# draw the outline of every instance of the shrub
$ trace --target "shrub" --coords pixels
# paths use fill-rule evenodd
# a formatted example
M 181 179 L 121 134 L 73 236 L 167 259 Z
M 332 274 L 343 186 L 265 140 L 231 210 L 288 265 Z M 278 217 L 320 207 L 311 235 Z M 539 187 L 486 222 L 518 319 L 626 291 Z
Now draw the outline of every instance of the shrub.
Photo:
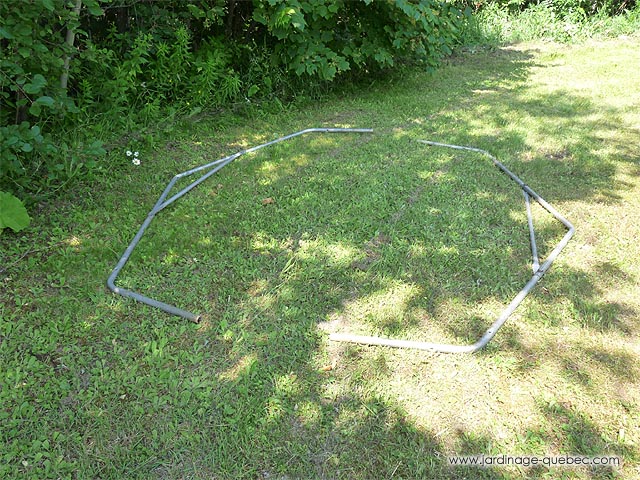
M 93 141 L 89 150 L 69 141 L 55 140 L 50 132 L 62 133 L 78 110 L 66 87 L 69 60 L 73 52 L 73 37 L 80 24 L 78 9 L 69 8 L 64 0 L 37 0 L 39 1 L 0 2 L 0 17 L 3 21 L 0 31 L 0 183 L 17 192 L 41 192 L 45 189 L 57 188 L 79 172 L 79 168 L 90 164 L 83 161 L 87 154 L 101 153 L 100 146 Z M 96 0 L 83 0 L 89 15 L 100 15 L 101 11 Z
M 354 1 L 340 0 L 270 0 L 263 2 L 243 2 L 235 0 L 204 0 L 151 2 L 140 0 L 26 0 L 18 2 L 1 2 L 0 52 L 0 186 L 19 194 L 36 196 L 54 192 L 96 167 L 95 156 L 103 153 L 101 138 L 152 123 L 163 117 L 225 106 L 254 96 L 281 94 L 287 84 L 330 82 L 348 73 L 352 78 L 395 66 L 399 61 L 413 60 L 433 69 L 443 55 L 449 54 L 455 45 L 463 15 L 450 2 L 435 0 Z

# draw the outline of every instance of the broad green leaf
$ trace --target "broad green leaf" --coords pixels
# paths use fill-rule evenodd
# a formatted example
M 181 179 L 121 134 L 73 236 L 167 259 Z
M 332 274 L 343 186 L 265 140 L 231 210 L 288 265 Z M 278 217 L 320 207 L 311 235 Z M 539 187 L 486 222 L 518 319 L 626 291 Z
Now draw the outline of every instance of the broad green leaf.
M 89 155 L 104 155 L 106 152 L 101 141 L 97 140 L 95 140 L 83 150 L 83 153 Z
M 34 116 L 39 116 L 41 112 L 41 105 L 34 103 L 29 108 L 29 113 Z
M 103 14 L 104 12 L 103 11 L 100 7 L 96 6 L 91 6 L 93 7 L 88 7 L 88 9 L 91 15 L 98 16 L 104 15 Z
M 291 13 L 287 13 L 291 18 L 290 22 L 294 27 L 295 28 L 303 32 L 306 26 L 306 22 L 302 13 L 298 12 L 297 13 L 294 9 L 290 9 Z
M 0 28 L 0 38 L 10 39 L 14 39 L 15 37 L 8 31 L 5 28 L 1 27 Z
M 0 192 L 0 232 L 5 228 L 10 228 L 17 233 L 28 226 L 30 222 L 30 218 L 25 207 L 20 200 L 11 194 L 4 192 Z
M 54 103 L 54 98 L 47 96 L 41 96 L 37 100 L 33 102 L 29 109 L 29 113 L 35 116 L 39 116 L 41 112 L 41 108 L 44 106 L 51 107 Z
M 18 142 L 20 138 L 19 136 L 14 134 L 14 135 L 9 136 L 7 140 L 4 143 L 5 145 L 10 146 L 14 145 Z
M 53 0 L 41 0 L 41 4 L 48 10 L 52 13 L 55 9 L 53 2 Z
M 187 7 L 193 17 L 200 19 L 206 17 L 206 13 L 203 10 L 196 6 L 192 4 L 188 4 Z
M 47 106 L 49 107 L 53 106 L 54 102 L 53 98 L 49 96 L 43 96 L 38 98 L 35 102 L 41 105 Z
M 247 96 L 250 97 L 254 95 L 259 91 L 259 87 L 256 85 L 252 85 L 249 89 L 247 93 Z
M 47 84 L 46 79 L 40 74 L 35 74 L 31 82 L 24 85 L 24 91 L 28 94 L 36 94 L 40 92 Z
M 341 71 L 349 70 L 350 66 L 347 60 L 342 57 L 339 57 L 337 61 L 338 69 Z
M 91 15 L 98 16 L 102 15 L 104 13 L 102 9 L 101 9 L 97 0 L 84 0 L 84 3 L 87 8 L 87 9 Z
M 21 39 L 22 43 L 30 45 L 32 42 L 30 37 L 32 33 L 32 27 L 28 24 L 22 23 L 18 23 L 13 28 L 14 32 L 13 33 L 23 38 Z
M 253 20 L 263 25 L 267 25 L 267 20 L 265 16 L 263 11 L 259 10 L 255 10 L 253 13 Z

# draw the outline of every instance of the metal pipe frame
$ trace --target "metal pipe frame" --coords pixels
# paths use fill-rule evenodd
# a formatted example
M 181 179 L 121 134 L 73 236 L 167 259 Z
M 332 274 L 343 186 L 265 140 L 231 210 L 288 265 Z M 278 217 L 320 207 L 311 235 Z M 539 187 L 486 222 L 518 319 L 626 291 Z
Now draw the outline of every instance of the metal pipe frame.
M 168 184 L 143 222 L 138 231 L 115 266 L 107 280 L 107 286 L 112 292 L 135 300 L 159 309 L 171 314 L 182 317 L 196 323 L 201 320 L 201 316 L 188 311 L 141 294 L 134 291 L 119 287 L 115 284 L 117 277 L 129 260 L 135 248 L 142 238 L 145 232 L 157 214 L 240 156 L 295 137 L 309 133 L 372 133 L 373 129 L 347 128 L 308 128 L 241 151 L 223 158 L 175 175 Z M 167 198 L 177 181 L 185 177 L 201 172 L 205 172 L 204 174 L 169 198 Z
M 575 231 L 574 226 L 561 214 L 486 150 L 465 146 L 447 144 L 423 140 L 417 141 L 427 145 L 480 153 L 490 158 L 493 164 L 520 186 L 523 192 L 525 200 L 533 261 L 533 276 L 513 299 L 478 341 L 470 345 L 445 344 L 366 336 L 353 335 L 345 333 L 334 333 L 329 336 L 330 340 L 334 341 L 402 348 L 406 348 L 448 353 L 474 353 L 485 347 L 548 270 L 572 237 Z M 542 264 L 539 263 L 530 203 L 531 197 L 567 228 L 567 232 Z

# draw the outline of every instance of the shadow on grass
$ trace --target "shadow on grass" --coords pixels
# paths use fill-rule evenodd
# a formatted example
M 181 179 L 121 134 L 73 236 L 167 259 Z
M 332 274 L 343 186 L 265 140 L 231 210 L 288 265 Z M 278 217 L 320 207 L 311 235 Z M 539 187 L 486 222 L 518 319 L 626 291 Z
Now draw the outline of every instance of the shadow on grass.
M 75 335 L 85 336 L 66 357 L 51 345 L 53 356 L 38 352 L 42 364 L 55 356 L 65 368 L 49 365 L 53 378 L 67 391 L 59 406 L 60 418 L 44 418 L 56 430 L 70 417 L 79 436 L 60 441 L 64 453 L 87 478 L 155 477 L 162 478 L 521 478 L 522 473 L 491 469 L 449 469 L 446 455 L 495 453 L 496 439 L 461 429 L 446 441 L 428 427 L 420 428 L 395 397 L 375 393 L 375 385 L 390 378 L 384 353 L 374 356 L 366 349 L 347 347 L 342 355 L 367 363 L 365 369 L 331 364 L 318 324 L 338 319 L 350 323 L 354 311 L 361 328 L 399 336 L 434 332 L 455 342 L 475 341 L 493 319 L 473 309 L 483 303 L 490 310 L 508 302 L 530 276 L 526 223 L 521 192 L 502 186 L 504 177 L 463 154 L 418 150 L 412 140 L 422 138 L 481 147 L 510 160 L 533 150 L 522 162 L 504 161 L 553 204 L 577 200 L 618 202 L 624 185 L 615 179 L 617 162 L 634 162 L 633 152 L 623 143 L 610 145 L 609 158 L 601 159 L 599 151 L 602 137 L 620 126 L 589 119 L 601 107 L 566 90 L 530 100 L 526 84 L 533 54 L 501 49 L 490 58 L 468 56 L 425 87 L 423 74 L 400 86 L 367 93 L 359 101 L 368 105 L 364 113 L 323 113 L 321 117 L 361 125 L 372 119 L 388 135 L 344 141 L 312 141 L 303 148 L 278 147 L 256 159 L 236 163 L 163 214 L 142 242 L 123 281 L 146 286 L 152 294 L 209 315 L 202 327 L 175 332 L 177 320 L 139 305 L 116 302 L 106 293 L 97 306 L 107 312 L 105 322 Z M 605 275 L 627 283 L 635 281 L 611 264 L 601 264 L 592 271 L 553 270 L 532 296 L 543 308 L 567 297 L 583 327 L 630 334 L 637 328 L 620 318 L 637 314 L 630 305 L 602 303 L 598 282 Z M 571 404 L 541 403 L 539 409 L 546 423 L 539 433 L 546 450 L 589 455 L 615 453 L 635 460 L 634 452 L 605 438 L 597 426 Z M 517 326 L 508 323 L 480 359 L 503 349 L 517 357 L 524 370 L 534 371 L 543 352 L 525 342 Z M 638 377 L 633 359 L 625 353 L 591 347 L 585 355 L 622 382 Z M 558 139 L 551 152 L 528 144 L 522 132 L 509 126 L 519 114 L 536 118 L 537 134 Z M 580 357 L 568 352 L 559 360 L 581 385 L 591 384 L 590 373 L 581 370 Z M 126 185 L 151 205 L 156 194 L 133 178 Z M 39 299 L 29 307 L 40 323 L 56 314 L 52 305 L 42 309 Z M 136 202 L 131 198 L 120 204 L 135 224 Z M 101 210 L 102 222 L 124 222 L 123 216 Z M 116 259 L 112 248 L 103 245 L 91 255 Z M 438 89 L 438 95 L 416 97 L 415 90 Z M 115 228 L 111 234 L 124 245 L 129 236 Z M 407 107 L 387 114 L 388 102 Z M 559 233 L 552 228 L 540 232 L 553 240 Z M 466 98 L 460 108 L 450 106 L 463 94 Z M 562 322 L 540 313 L 540 322 Z M 328 169 L 316 164 L 318 156 L 328 161 Z M 612 472 L 588 472 L 594 479 Z M 465 408 L 454 401 L 451 410 Z
M 233 223 L 206 226 L 227 236 L 212 248 L 218 259 L 198 268 L 218 279 L 208 287 L 216 291 L 210 302 L 212 342 L 230 331 L 242 358 L 253 357 L 250 370 L 217 387 L 225 393 L 207 421 L 212 436 L 236 439 L 232 451 L 208 459 L 217 463 L 216 471 L 235 476 L 345 478 L 447 476 L 451 478 L 509 478 L 508 473 L 491 470 L 449 470 L 444 459 L 447 448 L 432 432 L 418 430 L 394 402 L 358 392 L 385 372 L 384 362 L 371 364 L 375 371 L 364 377 L 351 379 L 353 395 L 334 398 L 326 388 L 331 382 L 318 372 L 319 322 L 341 316 L 349 322 L 349 303 L 390 290 L 395 303 L 387 312 L 370 312 L 361 304 L 363 323 L 397 336 L 426 325 L 411 310 L 421 310 L 430 317 L 444 304 L 432 300 L 434 294 L 446 298 L 508 301 L 527 278 L 528 244 L 522 221 L 501 227 L 522 235 L 518 248 L 508 234 L 495 238 L 492 254 L 512 250 L 514 258 L 503 269 L 508 281 L 499 280 L 497 290 L 479 288 L 491 269 L 484 265 L 477 269 L 479 241 L 483 231 L 464 231 L 470 206 L 438 205 L 436 213 L 424 214 L 437 202 L 442 184 L 450 191 L 470 193 L 475 211 L 505 219 L 524 209 L 520 196 L 481 197 L 492 181 L 491 175 L 474 177 L 475 183 L 460 181 L 469 169 L 466 157 L 441 155 L 439 164 L 427 162 L 429 187 L 410 203 L 419 182 L 399 172 L 412 168 L 418 173 L 418 164 L 407 159 L 407 151 L 390 156 L 367 141 L 358 155 L 385 158 L 384 166 L 372 161 L 365 171 L 356 158 L 347 158 L 337 170 L 323 171 L 304 159 L 285 176 L 262 177 L 260 163 L 247 162 L 234 173 L 219 176 L 225 186 L 218 198 L 218 218 L 233 217 Z M 618 126 L 592 122 L 587 117 L 597 106 L 567 91 L 529 100 L 525 85 L 504 89 L 500 82 L 524 82 L 530 58 L 526 53 L 506 52 L 497 77 L 480 67 L 475 73 L 489 77 L 481 105 L 472 99 L 464 107 L 478 110 L 479 119 L 492 121 L 496 134 L 474 134 L 473 124 L 461 125 L 461 112 L 436 112 L 438 129 L 456 123 L 456 135 L 438 140 L 471 145 L 512 154 L 532 148 L 519 133 L 508 128 L 512 115 L 525 113 L 540 122 L 538 136 L 553 135 L 565 130 L 570 141 L 553 151 L 540 151 L 513 168 L 552 203 L 603 198 L 618 202 L 621 184 L 615 180 L 616 164 L 597 155 L 598 134 L 583 141 L 590 131 L 606 132 Z M 617 321 L 624 306 L 601 303 L 595 281 L 587 274 L 565 269 L 553 277 L 554 296 L 569 296 L 585 328 L 627 330 Z M 562 407 L 542 408 L 563 452 L 581 454 L 609 453 L 601 433 L 578 412 Z M 459 341 L 474 341 L 487 327 L 487 318 L 469 314 L 443 331 Z M 589 357 L 608 366 L 614 376 L 626 378 L 632 358 L 593 351 Z M 476 438 L 461 430 L 459 453 L 485 453 L 491 450 L 492 438 Z M 413 251 L 418 222 L 439 232 L 445 240 Z M 500 344 L 529 359 L 536 354 L 520 345 L 516 329 L 508 330 Z M 286 163 L 287 150 L 275 150 L 268 160 Z M 163 274 L 174 284 L 175 265 L 168 262 Z M 397 256 L 406 256 L 405 271 L 392 268 Z M 398 285 L 415 284 L 398 303 Z M 614 145 L 620 161 L 630 160 L 623 145 Z M 177 207 L 177 216 L 193 216 L 198 209 Z M 579 371 L 579 366 L 567 355 L 565 369 Z M 275 205 L 259 206 L 263 198 L 275 198 Z M 589 384 L 588 373 L 579 373 L 578 380 Z M 403 234 L 403 221 L 416 227 Z M 470 88 L 467 80 L 452 90 Z M 402 94 L 395 93 L 394 101 L 403 102 Z M 419 269 L 426 260 L 432 269 Z M 301 190 L 296 179 L 306 180 Z M 553 227 L 547 236 L 558 237 Z M 326 157 L 341 151 L 334 147 Z M 452 224 L 461 230 L 449 231 Z

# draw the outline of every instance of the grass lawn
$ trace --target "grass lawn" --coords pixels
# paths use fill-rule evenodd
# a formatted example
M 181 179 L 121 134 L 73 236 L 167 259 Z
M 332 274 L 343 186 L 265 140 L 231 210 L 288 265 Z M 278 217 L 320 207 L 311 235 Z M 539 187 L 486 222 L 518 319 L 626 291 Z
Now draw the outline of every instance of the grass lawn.
M 640 37 L 627 37 L 572 46 L 540 43 L 461 53 L 432 75 L 411 71 L 398 78 L 281 113 L 204 119 L 167 134 L 164 142 L 145 149 L 133 144 L 110 154 L 103 179 L 40 208 L 26 234 L 0 236 L 0 477 L 5 478 L 219 478 L 284 479 L 307 478 L 640 478 L 640 245 Z M 457 355 L 329 343 L 328 332 L 346 332 L 439 342 L 473 343 L 531 276 L 527 220 L 521 191 L 479 154 L 426 147 L 418 139 L 480 147 L 491 152 L 576 225 L 576 234 L 551 269 L 485 350 L 475 355 Z M 374 134 L 309 134 L 242 157 L 158 215 L 120 276 L 119 285 L 203 315 L 199 326 L 107 291 L 104 281 L 167 183 L 175 173 L 298 130 L 321 127 L 373 127 Z M 618 470 L 524 467 L 450 468 L 448 455 L 617 455 L 624 463 Z M 566 230 L 534 204 L 540 256 L 545 256 Z M 135 166 L 123 151 L 140 150 L 141 165 Z

